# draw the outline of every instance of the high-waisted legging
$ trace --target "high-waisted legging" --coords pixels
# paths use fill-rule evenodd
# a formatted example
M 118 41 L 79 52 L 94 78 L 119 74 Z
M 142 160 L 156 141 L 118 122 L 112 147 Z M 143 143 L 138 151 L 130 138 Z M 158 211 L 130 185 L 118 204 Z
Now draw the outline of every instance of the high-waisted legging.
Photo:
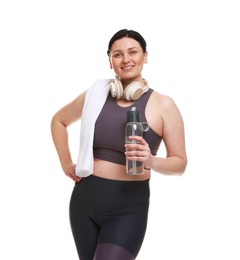
M 149 190 L 149 180 L 139 181 L 122 181 L 105 179 L 91 175 L 88 177 L 84 178 L 79 182 L 75 184 L 70 202 L 70 220 L 72 231 L 78 254 L 80 260 L 131 260 L 135 259 L 141 247 L 145 235 L 147 224 L 150 191 Z

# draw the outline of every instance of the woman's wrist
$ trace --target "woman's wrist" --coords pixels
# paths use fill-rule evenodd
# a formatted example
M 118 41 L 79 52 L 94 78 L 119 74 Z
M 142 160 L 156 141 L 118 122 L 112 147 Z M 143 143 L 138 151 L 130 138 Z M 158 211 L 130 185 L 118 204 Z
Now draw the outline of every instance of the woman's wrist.
M 149 170 L 153 169 L 152 168 L 154 157 L 152 154 L 149 159 L 144 165 L 144 169 Z

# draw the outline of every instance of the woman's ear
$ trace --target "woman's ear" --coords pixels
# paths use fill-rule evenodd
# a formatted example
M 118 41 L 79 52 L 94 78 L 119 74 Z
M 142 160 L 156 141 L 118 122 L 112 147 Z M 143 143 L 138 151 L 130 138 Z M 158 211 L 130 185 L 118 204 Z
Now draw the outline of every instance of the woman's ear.
M 113 69 L 113 67 L 110 59 L 109 58 L 110 69 Z
M 147 64 L 148 62 L 148 54 L 147 50 L 144 54 L 144 63 Z

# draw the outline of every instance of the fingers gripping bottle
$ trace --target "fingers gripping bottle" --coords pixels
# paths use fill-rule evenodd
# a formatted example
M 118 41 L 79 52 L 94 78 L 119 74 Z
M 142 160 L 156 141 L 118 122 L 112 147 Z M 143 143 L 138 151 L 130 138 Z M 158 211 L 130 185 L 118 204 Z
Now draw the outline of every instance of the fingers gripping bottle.
M 127 123 L 125 127 L 125 143 L 128 144 L 134 144 L 138 143 L 138 142 L 129 138 L 131 136 L 143 136 L 143 132 L 148 130 L 149 128 L 147 124 L 148 123 L 143 123 L 139 122 L 139 111 L 136 110 L 136 107 L 133 107 L 131 111 L 127 111 Z M 144 165 L 142 161 L 140 161 L 134 160 L 134 161 L 126 159 L 126 170 L 128 174 L 132 175 L 136 175 L 143 174 L 144 172 Z

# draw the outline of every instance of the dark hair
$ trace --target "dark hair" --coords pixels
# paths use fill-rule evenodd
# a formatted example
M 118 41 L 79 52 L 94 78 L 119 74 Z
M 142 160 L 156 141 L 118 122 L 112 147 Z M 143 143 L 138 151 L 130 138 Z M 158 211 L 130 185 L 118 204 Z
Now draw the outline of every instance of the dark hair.
M 144 53 L 146 52 L 146 48 L 147 46 L 146 42 L 142 36 L 137 32 L 133 30 L 122 29 L 115 33 L 110 40 L 108 46 L 107 55 L 110 56 L 110 51 L 112 46 L 115 41 L 120 39 L 124 37 L 128 37 L 133 39 L 139 42 L 140 45 Z

